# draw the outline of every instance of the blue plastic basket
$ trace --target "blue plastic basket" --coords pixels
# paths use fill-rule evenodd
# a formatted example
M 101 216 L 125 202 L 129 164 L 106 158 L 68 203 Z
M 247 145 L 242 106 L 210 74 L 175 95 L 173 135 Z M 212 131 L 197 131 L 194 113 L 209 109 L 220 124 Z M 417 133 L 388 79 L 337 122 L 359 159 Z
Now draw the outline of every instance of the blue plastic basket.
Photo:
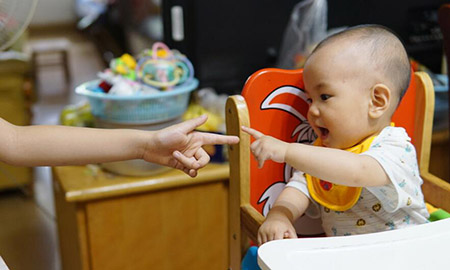
M 152 124 L 167 121 L 181 116 L 186 110 L 188 105 L 190 93 L 198 87 L 198 80 L 193 79 L 168 91 L 162 91 L 158 93 L 150 94 L 145 94 L 125 96 L 117 95 L 110 95 L 105 93 L 95 92 L 88 89 L 98 85 L 100 81 L 96 80 L 85 83 L 75 88 L 76 93 L 87 97 L 91 106 L 92 114 L 101 120 L 113 123 L 132 124 Z

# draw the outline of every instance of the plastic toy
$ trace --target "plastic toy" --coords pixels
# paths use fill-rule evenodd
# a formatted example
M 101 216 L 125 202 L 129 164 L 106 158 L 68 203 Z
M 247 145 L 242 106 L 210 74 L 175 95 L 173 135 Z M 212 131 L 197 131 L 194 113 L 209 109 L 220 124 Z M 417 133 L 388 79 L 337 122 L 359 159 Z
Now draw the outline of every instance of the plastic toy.
M 105 93 L 119 95 L 137 95 L 143 91 L 143 86 L 138 82 L 115 72 L 113 69 L 107 69 L 104 71 L 98 73 L 98 76 L 101 80 L 99 84 L 93 87 L 90 87 L 89 90 L 99 93 Z
M 116 73 L 117 73 L 130 80 L 136 80 L 136 74 L 135 70 L 136 66 L 136 61 L 131 55 L 127 54 L 123 54 L 120 58 L 113 59 L 110 63 L 110 69 Z
M 128 95 L 153 94 L 163 90 L 168 90 L 186 83 L 194 78 L 194 70 L 190 61 L 183 55 L 177 51 L 169 49 L 164 43 L 156 42 L 151 49 L 144 50 L 136 59 L 132 56 L 124 53 L 121 57 L 111 60 L 109 68 L 97 74 L 101 81 L 97 86 L 89 86 L 89 90 L 96 93 L 105 93 L 125 96 Z
M 446 211 L 440 208 L 437 208 L 432 205 L 428 203 L 426 203 L 427 208 L 430 214 L 429 221 L 433 222 L 434 221 L 450 218 L 450 214 Z
M 145 51 L 143 55 L 139 60 L 136 69 L 138 79 L 143 83 L 150 86 L 162 89 L 169 89 L 174 86 L 179 85 L 190 79 L 192 79 L 194 74 L 193 68 L 191 62 L 184 56 L 179 53 L 171 51 L 166 45 L 160 42 L 156 42 L 153 46 L 151 51 L 149 50 Z
M 99 84 L 99 88 L 100 88 L 104 91 L 102 92 L 108 93 L 112 86 L 113 85 L 111 85 L 108 83 L 104 81 L 103 81 Z

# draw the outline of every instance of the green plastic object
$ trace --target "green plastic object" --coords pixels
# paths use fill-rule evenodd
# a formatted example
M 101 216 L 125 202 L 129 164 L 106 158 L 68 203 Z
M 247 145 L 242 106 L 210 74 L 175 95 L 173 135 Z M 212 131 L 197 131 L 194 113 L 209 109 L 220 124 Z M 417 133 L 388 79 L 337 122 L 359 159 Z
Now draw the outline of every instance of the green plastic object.
M 443 209 L 439 209 L 430 214 L 429 221 L 433 222 L 434 221 L 440 220 L 448 218 L 450 218 L 450 214 L 444 210 Z

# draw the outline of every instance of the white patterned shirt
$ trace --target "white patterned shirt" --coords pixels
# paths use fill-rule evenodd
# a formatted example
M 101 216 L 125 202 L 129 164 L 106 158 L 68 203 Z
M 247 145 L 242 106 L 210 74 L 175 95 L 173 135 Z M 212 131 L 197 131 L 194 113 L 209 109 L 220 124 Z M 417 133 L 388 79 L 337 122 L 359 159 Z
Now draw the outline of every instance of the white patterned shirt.
M 363 187 L 359 200 L 351 209 L 344 211 L 334 211 L 320 205 L 312 200 L 307 188 L 306 181 L 303 172 L 295 171 L 287 186 L 297 188 L 307 196 L 312 202 L 306 212 L 310 217 L 322 217 L 322 226 L 327 236 L 337 236 L 369 233 L 397 229 L 428 222 L 429 213 L 426 208 L 421 188 L 423 181 L 420 176 L 417 161 L 415 149 L 405 130 L 398 127 L 386 127 L 374 140 L 368 150 L 360 154 L 370 156 L 377 160 L 390 179 L 389 185 L 374 187 Z

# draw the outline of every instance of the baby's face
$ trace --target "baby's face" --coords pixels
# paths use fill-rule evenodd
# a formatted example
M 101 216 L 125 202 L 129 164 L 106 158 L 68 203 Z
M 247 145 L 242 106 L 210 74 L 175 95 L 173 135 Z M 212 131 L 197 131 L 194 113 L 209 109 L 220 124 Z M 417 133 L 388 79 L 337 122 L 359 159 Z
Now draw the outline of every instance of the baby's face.
M 370 84 L 367 80 L 366 68 L 364 68 L 364 62 L 357 58 L 351 58 L 345 53 L 338 52 L 331 49 L 324 48 L 316 52 L 308 61 L 304 70 L 304 75 L 305 89 L 310 99 L 310 107 L 308 113 L 308 119 L 312 127 L 316 133 L 321 139 L 324 146 L 334 148 L 345 149 L 355 145 L 361 142 L 372 135 L 369 120 Z

